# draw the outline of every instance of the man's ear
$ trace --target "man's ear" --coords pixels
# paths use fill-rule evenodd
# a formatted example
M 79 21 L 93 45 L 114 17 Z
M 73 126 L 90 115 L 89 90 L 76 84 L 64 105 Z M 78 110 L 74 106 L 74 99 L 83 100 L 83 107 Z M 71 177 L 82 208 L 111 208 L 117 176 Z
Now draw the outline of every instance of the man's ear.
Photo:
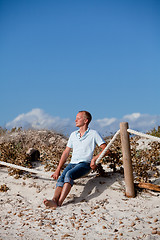
M 85 118 L 85 123 L 88 124 L 88 120 L 89 119 Z

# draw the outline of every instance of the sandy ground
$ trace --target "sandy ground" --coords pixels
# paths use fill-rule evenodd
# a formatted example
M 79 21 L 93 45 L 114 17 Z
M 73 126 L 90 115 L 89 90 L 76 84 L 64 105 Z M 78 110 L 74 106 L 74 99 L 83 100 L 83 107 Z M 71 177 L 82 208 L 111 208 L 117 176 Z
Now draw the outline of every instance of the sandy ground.
M 87 240 L 108 239 L 106 240 L 119 239 L 125 240 L 134 239 L 141 239 L 145 240 L 156 239 L 160 239 L 160 193 L 145 191 L 138 193 L 135 198 L 127 198 L 124 193 L 125 185 L 123 175 L 109 172 L 107 177 L 96 177 L 95 173 L 91 173 L 87 177 L 77 180 L 63 206 L 56 209 L 46 209 L 43 203 L 43 199 L 52 197 L 56 182 L 51 179 L 38 177 L 38 178 L 16 179 L 8 174 L 7 168 L 0 166 L 0 185 L 6 184 L 9 189 L 7 192 L 0 192 L 0 239 L 25 239 L 32 240 L 74 239 Z

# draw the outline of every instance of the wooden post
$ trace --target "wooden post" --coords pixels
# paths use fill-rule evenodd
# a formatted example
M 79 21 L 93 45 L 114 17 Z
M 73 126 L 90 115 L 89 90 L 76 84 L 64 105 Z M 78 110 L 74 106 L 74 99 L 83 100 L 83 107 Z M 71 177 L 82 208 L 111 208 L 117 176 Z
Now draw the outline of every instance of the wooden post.
M 124 174 L 126 190 L 126 196 L 129 197 L 135 197 L 134 182 L 133 175 L 133 171 L 131 157 L 130 145 L 129 134 L 127 131 L 128 127 L 128 123 L 126 122 L 121 122 L 120 125 L 120 130 L 121 140 L 122 150 L 123 158 Z

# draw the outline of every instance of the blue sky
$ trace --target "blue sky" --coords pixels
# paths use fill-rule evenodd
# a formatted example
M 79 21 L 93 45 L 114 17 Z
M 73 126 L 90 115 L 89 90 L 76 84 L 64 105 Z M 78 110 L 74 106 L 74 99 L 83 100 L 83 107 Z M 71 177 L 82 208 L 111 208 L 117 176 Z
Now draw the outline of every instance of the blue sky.
M 84 109 L 92 113 L 94 121 L 100 122 L 109 127 L 117 121 L 125 120 L 126 115 L 131 122 L 136 120 L 137 124 L 133 126 L 138 129 L 139 122 L 143 126 L 149 121 L 153 122 L 145 127 L 158 126 L 160 119 L 159 105 L 160 73 L 160 1 L 156 0 L 84 0 L 58 0 L 13 0 L 0 0 L 0 81 L 1 85 L 0 98 L 0 126 L 12 126 L 18 124 L 31 123 L 33 119 L 41 125 L 50 118 L 53 128 L 56 121 L 65 123 L 73 122 L 78 111 Z M 22 122 L 18 122 L 20 116 Z

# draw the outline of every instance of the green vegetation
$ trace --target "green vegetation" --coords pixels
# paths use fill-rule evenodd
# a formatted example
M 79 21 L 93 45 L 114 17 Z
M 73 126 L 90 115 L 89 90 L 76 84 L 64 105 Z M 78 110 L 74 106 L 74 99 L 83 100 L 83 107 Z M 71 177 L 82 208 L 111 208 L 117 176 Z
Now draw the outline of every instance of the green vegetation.
M 21 128 L 14 128 L 10 130 L 0 127 L 0 160 L 6 162 L 26 167 L 31 168 L 33 167 L 31 157 L 25 153 L 32 147 L 40 152 L 40 164 L 43 164 L 45 171 L 54 171 L 56 168 L 62 153 L 65 148 L 67 141 L 65 137 L 52 131 L 46 130 L 24 130 Z M 160 175 L 159 169 L 160 161 L 160 143 L 156 142 L 152 142 L 145 146 L 145 139 L 135 136 L 130 138 L 131 150 L 132 164 L 134 173 L 135 181 L 140 182 L 148 182 L 153 177 L 159 177 Z M 110 149 L 110 154 L 104 158 L 101 162 L 114 172 L 118 172 L 123 173 L 123 165 L 120 136 L 119 135 L 112 145 Z M 17 169 L 13 169 L 9 168 L 9 174 L 13 175 L 17 178 L 23 176 L 23 171 Z M 160 138 L 160 126 L 158 129 L 153 129 L 147 133 Z M 107 175 L 103 170 L 102 166 L 98 165 L 97 171 L 99 175 L 103 176 Z M 99 149 L 97 146 L 94 153 L 96 156 L 99 152 Z M 110 137 L 105 138 L 106 143 L 109 143 Z M 141 148 L 137 147 L 139 146 L 139 139 L 141 142 Z
M 3 136 L 7 131 L 7 129 L 5 128 L 0 127 L 0 136 Z
M 155 128 L 154 128 L 148 132 L 147 133 L 153 136 L 160 137 L 160 127 L 159 125 L 157 129 Z

